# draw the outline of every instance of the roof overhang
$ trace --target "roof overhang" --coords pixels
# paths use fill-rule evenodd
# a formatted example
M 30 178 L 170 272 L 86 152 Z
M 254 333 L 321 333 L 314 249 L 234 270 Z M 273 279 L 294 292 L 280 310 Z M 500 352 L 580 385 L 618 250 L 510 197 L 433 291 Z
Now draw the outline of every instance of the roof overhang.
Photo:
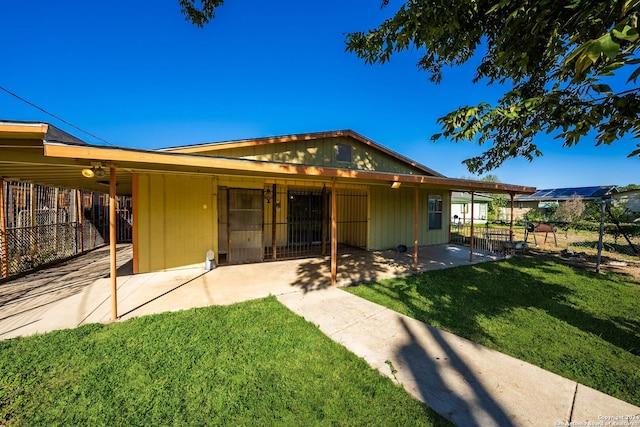
M 346 182 L 356 182 L 387 185 L 395 181 L 403 183 L 447 190 L 478 191 L 501 193 L 531 193 L 535 191 L 533 187 L 520 186 L 498 183 L 490 183 L 441 177 L 384 173 L 302 165 L 267 162 L 190 154 L 89 146 L 75 146 L 57 143 L 44 143 L 44 151 L 45 157 L 103 162 L 107 165 L 133 172 L 176 172 L 221 175 L 259 176 L 269 178 L 289 178 L 319 180 Z

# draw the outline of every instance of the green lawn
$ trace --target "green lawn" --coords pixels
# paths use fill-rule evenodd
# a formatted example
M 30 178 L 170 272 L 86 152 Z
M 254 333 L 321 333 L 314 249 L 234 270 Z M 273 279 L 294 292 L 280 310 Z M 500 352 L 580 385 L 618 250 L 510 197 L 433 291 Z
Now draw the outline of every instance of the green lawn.
M 348 291 L 407 315 L 579 382 L 636 405 L 640 405 L 640 284 L 628 276 L 617 274 L 602 274 L 571 268 L 555 262 L 525 257 L 518 257 L 507 260 L 436 271 L 349 288 Z
M 289 311 L 272 297 L 226 307 L 213 307 L 149 316 L 104 326 L 95 324 L 49 334 L 0 342 L 0 425 L 253 425 L 449 425 L 425 405 L 413 399 L 400 387 L 370 368 L 364 361 L 329 339 L 315 326 Z

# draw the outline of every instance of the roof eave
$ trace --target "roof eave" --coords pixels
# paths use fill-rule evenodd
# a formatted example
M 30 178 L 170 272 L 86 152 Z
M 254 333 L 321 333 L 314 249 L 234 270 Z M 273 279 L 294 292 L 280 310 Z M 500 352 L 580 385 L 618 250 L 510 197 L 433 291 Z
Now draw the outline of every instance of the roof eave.
M 411 175 L 339 169 L 340 168 L 314 167 L 305 165 L 265 162 L 243 159 L 236 159 L 178 153 L 91 146 L 79 146 L 44 142 L 44 155 L 50 157 L 61 157 L 104 162 L 115 167 L 161 171 L 167 166 L 181 167 L 186 171 L 197 171 L 201 173 L 221 173 L 225 171 L 244 172 L 274 177 L 285 177 L 296 176 L 314 179 L 336 180 L 369 182 L 386 185 L 396 181 L 410 185 L 419 185 L 430 186 L 449 190 L 478 191 L 497 193 L 529 194 L 534 192 L 536 188 L 498 183 L 491 183 L 422 175 Z

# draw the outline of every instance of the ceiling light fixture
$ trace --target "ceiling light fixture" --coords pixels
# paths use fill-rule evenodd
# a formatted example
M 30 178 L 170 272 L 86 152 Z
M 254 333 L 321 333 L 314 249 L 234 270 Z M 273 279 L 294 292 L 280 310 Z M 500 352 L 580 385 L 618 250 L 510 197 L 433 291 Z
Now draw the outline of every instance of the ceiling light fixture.
M 401 182 L 397 181 L 393 181 L 391 184 L 391 188 L 393 189 L 397 189 L 401 186 Z
M 91 178 L 95 176 L 95 174 L 93 168 L 83 168 L 81 172 L 83 176 L 87 178 Z
M 84 177 L 89 178 L 98 177 L 96 178 L 101 178 L 106 176 L 106 170 L 100 165 L 96 166 L 92 166 L 91 168 L 84 168 L 81 172 Z

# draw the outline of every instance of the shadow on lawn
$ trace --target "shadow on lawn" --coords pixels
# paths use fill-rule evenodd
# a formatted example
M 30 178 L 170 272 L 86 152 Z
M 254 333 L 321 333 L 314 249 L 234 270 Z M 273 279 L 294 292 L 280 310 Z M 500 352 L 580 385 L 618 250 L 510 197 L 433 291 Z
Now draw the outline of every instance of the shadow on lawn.
M 639 322 L 615 316 L 603 319 L 576 307 L 569 298 L 574 292 L 571 288 L 551 281 L 545 281 L 520 269 L 520 267 L 534 268 L 551 276 L 559 274 L 556 264 L 521 258 L 515 261 L 519 266 L 514 266 L 508 262 L 484 264 L 444 271 L 436 271 L 404 278 L 400 281 L 394 281 L 393 286 L 372 286 L 371 290 L 397 300 L 406 306 L 410 316 L 431 324 L 438 325 L 476 342 L 485 342 L 491 338 L 477 321 L 480 316 L 491 318 L 519 307 L 525 308 L 530 307 L 542 310 L 554 317 L 585 332 L 593 334 L 610 343 L 640 357 L 640 336 L 632 331 L 640 330 Z M 591 279 L 594 273 L 574 269 L 576 275 Z M 612 279 L 599 275 L 598 280 L 603 286 Z M 424 309 L 417 300 L 432 302 Z M 611 312 L 615 313 L 615 307 L 611 307 Z

